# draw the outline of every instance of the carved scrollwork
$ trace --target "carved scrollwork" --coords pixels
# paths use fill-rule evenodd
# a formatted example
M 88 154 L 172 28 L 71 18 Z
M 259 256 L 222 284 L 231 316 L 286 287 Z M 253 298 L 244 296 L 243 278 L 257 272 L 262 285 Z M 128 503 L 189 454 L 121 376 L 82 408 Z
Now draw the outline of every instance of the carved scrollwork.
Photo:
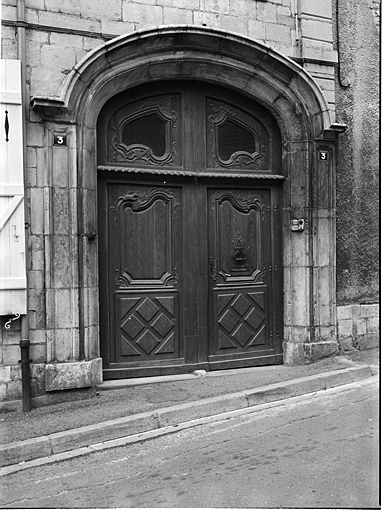
M 111 141 L 113 152 L 112 158 L 114 161 L 128 163 L 128 164 L 141 163 L 159 166 L 170 165 L 174 162 L 176 155 L 176 143 L 174 139 L 177 125 L 177 113 L 171 108 L 172 104 L 172 97 L 162 100 L 148 101 L 138 106 L 136 111 L 129 116 L 116 126 L 112 128 L 114 134 Z M 163 123 L 165 149 L 163 155 L 156 155 L 153 149 L 143 144 L 136 143 L 127 145 L 122 139 L 123 129 L 131 122 L 149 115 L 155 115 L 158 120 Z
M 176 112 L 172 108 L 172 102 L 173 98 L 172 96 L 164 100 L 149 100 L 145 102 L 138 107 L 138 111 L 145 111 L 148 109 L 158 109 L 159 111 L 166 120 L 172 120 L 172 127 L 174 131 L 176 128 L 177 116 Z
M 263 162 L 265 158 L 260 154 L 256 152 L 251 154 L 244 151 L 239 151 L 233 153 L 228 161 L 224 161 L 220 158 L 218 153 L 215 152 L 214 159 L 220 166 L 228 168 L 238 167 L 242 167 Z
M 173 274 L 166 272 L 158 279 L 153 280 L 143 279 L 135 279 L 132 275 L 128 273 L 126 269 L 121 275 L 118 269 L 116 269 L 116 277 L 114 278 L 114 282 L 118 287 L 123 288 L 127 288 L 133 286 L 140 287 L 144 286 L 145 287 L 151 286 L 156 287 L 159 285 L 171 287 L 177 285 L 179 282 L 179 277 L 175 268 Z
M 241 282 L 248 284 L 249 282 L 252 284 L 263 284 L 264 282 L 265 276 L 264 272 L 260 271 L 259 269 L 255 269 L 251 275 L 241 276 L 232 275 L 228 273 L 223 270 L 217 270 L 217 260 L 216 265 L 212 273 L 210 273 L 210 277 L 219 284 L 231 285 L 236 286 Z M 212 257 L 209 261 L 213 261 Z
M 214 217 L 215 231 L 215 240 L 213 254 L 210 260 L 210 276 L 217 284 L 222 283 L 232 285 L 239 283 L 257 283 L 263 282 L 264 274 L 256 267 L 262 263 L 262 246 L 258 239 L 260 234 L 261 224 L 265 217 L 266 206 L 253 193 L 239 194 L 233 190 L 221 190 L 214 193 L 211 197 L 210 205 Z
M 175 149 L 176 143 L 173 141 L 170 151 L 166 152 L 164 156 L 160 157 L 155 155 L 152 149 L 144 145 L 139 144 L 126 146 L 124 143 L 118 144 L 115 143 L 116 137 L 115 135 L 112 140 L 112 146 L 115 151 L 113 159 L 121 162 L 121 161 L 132 164 L 139 162 L 143 162 L 150 165 L 162 165 L 171 164 L 175 157 L 176 153 Z M 120 156 L 118 159 L 116 155 L 117 152 Z
M 114 278 L 114 282 L 118 287 L 122 288 L 127 287 L 131 284 L 132 278 L 127 272 L 120 274 L 118 269 L 116 269 L 116 273 L 117 273 L 116 277 Z
M 178 284 L 179 284 L 179 278 L 176 267 L 175 269 L 174 267 L 174 273 L 173 275 L 169 274 L 168 275 L 163 281 L 163 285 L 166 286 L 174 286 Z
M 211 102 L 208 103 L 214 113 L 209 116 L 210 129 L 212 140 L 212 156 L 213 160 L 217 166 L 229 169 L 236 167 L 246 167 L 251 166 L 257 168 L 265 161 L 264 155 L 265 149 L 264 141 L 260 139 L 259 135 L 251 128 L 238 119 L 233 109 L 226 105 L 222 104 L 218 106 Z M 232 153 L 228 159 L 224 160 L 221 156 L 221 149 L 219 145 L 219 138 L 218 134 L 219 130 L 228 120 L 233 120 L 235 124 L 240 126 L 247 131 L 251 133 L 259 150 L 251 153 L 247 151 L 243 151 L 239 150 Z
M 158 200 L 166 204 L 170 203 L 166 214 L 159 212 L 158 223 L 159 229 L 156 239 L 159 245 L 163 245 L 165 241 L 162 228 L 164 222 L 168 226 L 170 240 L 173 229 L 173 221 L 176 215 L 176 210 L 179 204 L 176 194 L 168 189 L 158 188 L 153 188 L 146 192 L 142 191 L 138 193 L 130 190 L 118 197 L 113 205 L 109 209 L 114 218 L 116 228 L 119 221 L 123 222 L 124 210 L 129 210 L 131 214 L 144 212 L 150 209 L 154 204 Z M 114 283 L 120 287 L 164 286 L 168 287 L 178 285 L 179 279 L 175 265 L 174 247 L 168 254 L 166 266 L 169 270 L 163 273 L 161 277 L 143 279 L 134 277 L 126 268 L 121 272 L 117 268 Z M 159 262 L 162 255 L 158 248 Z M 120 264 L 125 260 L 121 259 Z
M 249 197 L 245 199 L 237 195 L 235 195 L 233 191 L 226 190 L 217 192 L 212 196 L 212 208 L 215 213 L 216 210 L 216 206 L 221 204 L 225 201 L 230 202 L 232 206 L 242 213 L 247 213 L 251 210 L 256 209 L 262 212 L 264 211 L 264 205 L 260 203 L 259 199 L 253 197 Z
M 176 195 L 168 189 L 154 188 L 145 193 L 141 193 L 139 196 L 137 192 L 128 191 L 124 194 L 118 197 L 114 206 L 110 207 L 111 212 L 124 207 L 130 207 L 134 212 L 143 211 L 151 207 L 154 202 L 160 199 L 165 203 L 171 201 L 173 202 L 172 206 L 175 210 L 179 205 Z
M 264 283 L 265 276 L 264 272 L 263 272 L 258 269 L 256 269 L 253 273 L 251 277 L 253 281 L 253 283 Z

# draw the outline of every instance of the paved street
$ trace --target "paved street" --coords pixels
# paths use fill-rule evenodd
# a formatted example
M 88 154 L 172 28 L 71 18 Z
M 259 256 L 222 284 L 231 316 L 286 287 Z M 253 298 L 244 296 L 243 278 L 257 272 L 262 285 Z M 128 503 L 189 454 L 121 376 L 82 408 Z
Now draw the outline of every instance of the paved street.
M 379 420 L 378 416 L 379 400 L 377 383 L 360 383 L 345 391 L 333 393 L 259 412 L 186 430 L 156 439 L 20 472 L 2 478 L 1 506 L 6 508 L 157 507 L 202 507 L 293 508 L 297 507 L 330 508 L 371 508 L 379 506 Z

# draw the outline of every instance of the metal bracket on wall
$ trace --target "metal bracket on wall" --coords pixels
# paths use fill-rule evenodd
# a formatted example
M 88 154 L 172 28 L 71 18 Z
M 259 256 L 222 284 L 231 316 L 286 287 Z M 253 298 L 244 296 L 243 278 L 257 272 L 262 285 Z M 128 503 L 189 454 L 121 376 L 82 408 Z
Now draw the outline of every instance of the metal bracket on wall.
M 10 318 L 4 325 L 4 329 L 9 330 L 12 322 L 20 318 L 21 314 L 17 313 L 16 313 L 14 318 Z
M 93 240 L 97 237 L 97 233 L 93 232 L 88 233 L 78 234 L 78 236 L 83 237 L 85 237 L 89 239 L 89 240 Z
M 305 223 L 304 219 L 294 219 L 292 220 L 291 229 L 293 231 L 300 232 L 304 231 Z

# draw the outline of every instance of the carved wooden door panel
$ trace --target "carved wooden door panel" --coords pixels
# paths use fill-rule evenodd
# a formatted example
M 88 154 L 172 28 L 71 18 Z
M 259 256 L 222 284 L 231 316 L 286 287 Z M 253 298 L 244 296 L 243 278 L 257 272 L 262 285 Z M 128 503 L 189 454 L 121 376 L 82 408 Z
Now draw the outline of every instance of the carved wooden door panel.
M 190 372 L 198 368 L 208 369 L 282 363 L 282 348 L 281 189 L 281 176 L 275 176 L 281 165 L 280 137 L 273 119 L 262 107 L 229 91 L 204 84 L 164 83 L 155 84 L 155 90 L 148 85 L 119 95 L 109 101 L 101 112 L 98 125 L 98 160 L 100 317 L 101 351 L 104 362 L 104 378 L 117 378 Z
M 107 216 L 105 220 L 108 243 L 108 268 L 105 268 L 108 291 L 107 297 L 100 297 L 108 301 L 110 351 L 109 356 L 111 368 L 117 369 L 121 367 L 159 366 L 164 363 L 179 363 L 183 356 L 183 348 L 179 334 L 178 312 L 179 308 L 179 283 L 178 272 L 182 271 L 181 247 L 177 243 L 181 236 L 182 190 L 176 187 L 163 187 L 141 184 L 130 184 L 106 182 L 104 188 Z M 118 372 L 114 372 L 114 376 L 118 376 Z
M 236 360 L 234 366 L 238 365 L 237 360 L 243 359 L 243 365 L 250 365 L 250 359 L 261 356 L 268 356 L 274 352 L 273 339 L 277 334 L 274 330 L 274 318 L 271 275 L 272 263 L 271 189 L 209 189 L 208 195 L 209 218 L 210 274 L 211 281 L 210 294 L 210 340 L 209 361 L 211 367 L 221 368 L 233 365 L 231 361 Z M 278 272 L 278 268 L 273 268 L 274 272 Z

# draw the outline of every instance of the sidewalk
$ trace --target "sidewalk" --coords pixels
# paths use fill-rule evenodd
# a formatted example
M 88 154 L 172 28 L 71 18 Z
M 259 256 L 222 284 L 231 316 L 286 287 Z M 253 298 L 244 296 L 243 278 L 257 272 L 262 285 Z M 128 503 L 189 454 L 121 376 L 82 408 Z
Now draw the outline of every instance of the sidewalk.
M 134 379 L 126 381 L 107 381 L 98 387 L 91 397 L 83 400 L 49 405 L 34 409 L 30 413 L 8 412 L 0 414 L 2 433 L 0 452 L 3 467 L 30 460 L 46 457 L 110 440 L 176 425 L 183 422 L 276 401 L 365 379 L 378 373 L 379 359 L 379 349 L 371 349 L 326 359 L 310 365 L 289 367 L 283 365 L 210 372 L 204 377 L 189 375 L 160 378 Z

